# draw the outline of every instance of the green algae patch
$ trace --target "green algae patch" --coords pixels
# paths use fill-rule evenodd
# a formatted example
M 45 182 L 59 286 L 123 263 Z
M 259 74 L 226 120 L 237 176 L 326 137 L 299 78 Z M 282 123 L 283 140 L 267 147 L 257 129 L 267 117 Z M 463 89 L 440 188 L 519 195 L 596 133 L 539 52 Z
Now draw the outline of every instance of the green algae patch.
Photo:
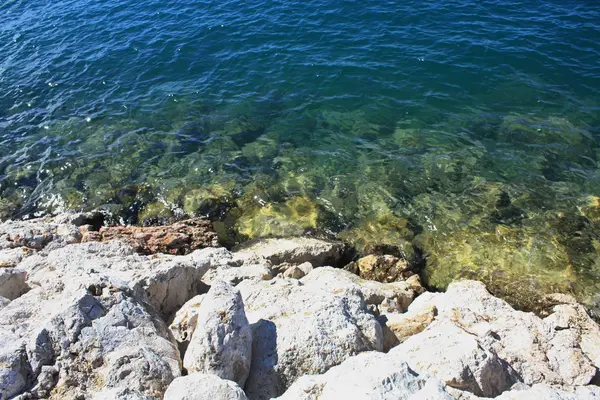
M 306 197 L 298 197 L 287 200 L 284 204 L 275 204 L 271 203 L 255 208 L 249 212 L 244 214 L 237 220 L 236 229 L 238 233 L 250 239 L 261 237 L 278 236 L 295 236 L 303 234 L 308 229 L 316 229 L 319 216 L 319 211 L 317 206 L 313 201 Z
M 411 260 L 415 257 L 411 242 L 414 235 L 409 226 L 409 220 L 401 218 L 391 213 L 386 213 L 364 219 L 361 223 L 350 229 L 341 232 L 337 237 L 356 248 L 363 255 L 375 253 L 392 254 L 403 257 L 404 259 Z

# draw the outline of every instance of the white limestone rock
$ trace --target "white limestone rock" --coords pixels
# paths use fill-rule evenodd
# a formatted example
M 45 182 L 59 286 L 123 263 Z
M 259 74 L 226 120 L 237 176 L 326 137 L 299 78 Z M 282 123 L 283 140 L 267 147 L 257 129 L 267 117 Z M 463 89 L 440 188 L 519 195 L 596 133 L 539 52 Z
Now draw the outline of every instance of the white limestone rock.
M 164 400 L 247 400 L 245 393 L 235 382 L 223 379 L 215 375 L 211 374 L 193 373 L 193 374 L 175 379 L 171 384 L 165 393 Z
M 38 255 L 27 258 L 18 266 L 28 271 L 30 283 L 48 286 L 60 284 L 70 288 L 89 287 L 111 287 L 131 291 L 135 297 L 150 304 L 166 320 L 189 299 L 202 291 L 203 285 L 200 281 L 206 271 L 220 264 L 228 264 L 232 255 L 224 248 L 209 248 L 197 250 L 186 256 L 176 256 L 159 254 L 150 256 L 139 255 L 128 245 L 117 241 L 104 243 L 93 242 L 71 245 L 49 252 L 47 257 Z
M 197 324 L 197 318 L 202 302 L 206 295 L 202 294 L 194 297 L 185 303 L 176 313 L 169 327 L 169 329 L 174 338 L 177 342 L 183 358 L 188 346 Z
M 10 300 L 0 296 L 0 310 L 1 310 L 5 307 L 10 303 Z
M 235 286 L 245 280 L 254 280 L 258 281 L 263 280 L 269 280 L 273 278 L 273 275 L 271 271 L 267 266 L 259 264 L 255 264 L 251 265 L 243 265 L 238 267 L 220 268 L 215 270 L 209 279 L 203 277 L 203 281 L 209 285 L 214 282 L 221 281 L 226 282 L 233 286 Z
M 0 268 L 0 296 L 10 300 L 14 300 L 30 289 L 26 282 L 27 274 L 24 270 L 13 268 Z
M 313 238 L 299 237 L 294 238 L 270 239 L 262 239 L 243 244 L 233 250 L 238 254 L 254 255 L 266 259 L 274 266 L 285 263 L 298 265 L 309 261 L 313 266 L 334 265 L 338 265 L 344 257 L 345 248 L 342 242 L 327 241 Z
M 10 220 L 0 223 L 0 250 L 8 249 L 23 248 L 39 251 L 48 247 L 52 249 L 61 247 L 73 243 L 78 243 L 82 238 L 77 226 L 68 221 L 62 221 L 52 218 L 41 218 L 24 221 L 14 221 Z
M 438 310 L 433 306 L 426 309 L 403 313 L 384 313 L 377 317 L 382 327 L 384 338 L 384 351 L 386 352 L 406 340 L 410 337 L 419 333 L 426 329 L 434 320 Z
M 306 375 L 298 379 L 279 399 L 284 400 L 333 400 L 342 399 L 365 400 L 395 400 L 406 399 L 449 400 L 453 399 L 445 390 L 443 383 L 434 378 L 419 375 L 410 369 L 404 361 L 382 353 L 374 352 L 367 352 L 349 358 L 341 364 L 330 369 L 323 375 Z
M 361 293 L 367 304 L 375 306 L 378 312 L 402 312 L 406 311 L 408 307 L 416 296 L 424 290 L 420 283 L 418 276 L 414 276 L 405 281 L 389 283 L 383 283 L 363 279 L 352 273 L 341 269 L 328 267 L 322 267 L 313 270 L 300 281 L 304 284 L 319 287 L 331 293 L 334 293 L 345 290 L 356 290 Z
M 0 312 L 0 331 L 12 331 L 14 346 L 18 346 L 21 363 L 13 362 L 9 368 L 1 372 L 0 380 L 13 376 L 28 376 L 24 384 L 20 384 L 17 393 L 27 390 L 35 383 L 34 392 L 48 392 L 53 389 L 52 384 L 56 384 L 55 395 L 64 398 L 87 395 L 106 389 L 121 389 L 128 388 L 150 396 L 156 397 L 162 394 L 172 379 L 180 375 L 180 359 L 175 343 L 171 342 L 166 326 L 149 312 L 144 305 L 128 295 L 119 291 L 95 296 L 84 289 L 73 291 L 50 291 L 40 287 L 32 290 L 12 302 Z M 48 366 L 57 371 L 57 378 L 50 379 Z M 2 355 L 7 350 L 3 346 Z
M 0 328 L 0 384 L 0 399 L 8 399 L 23 392 L 32 384 L 34 378 L 31 371 L 31 368 L 27 360 L 27 353 L 25 345 L 25 341 L 4 327 Z
M 238 287 L 242 293 L 246 307 L 246 314 L 252 325 L 253 336 L 252 367 L 245 387 L 246 393 L 250 399 L 267 399 L 280 395 L 299 377 L 306 374 L 319 374 L 342 362 L 347 358 L 360 352 L 383 349 L 381 327 L 369 310 L 359 291 L 352 288 L 348 289 L 332 290 L 312 281 L 277 279 L 265 282 L 242 282 Z
M 252 351 L 252 332 L 244 311 L 244 305 L 240 292 L 225 282 L 216 282 L 202 300 L 196 316 L 197 322 L 184 358 L 184 366 L 188 372 L 198 372 L 214 374 L 223 379 L 231 380 L 243 387 L 249 374 Z
M 390 351 L 389 356 L 402 360 L 406 360 L 411 369 L 421 374 L 430 374 L 445 382 L 448 386 L 467 391 L 479 396 L 494 397 L 509 389 L 517 380 L 516 374 L 484 343 L 477 336 L 467 332 L 448 320 L 443 320 L 432 323 L 425 331 L 411 337 Z
M 13 382 L 9 389 L 18 393 L 28 389 L 30 395 L 38 397 L 55 389 L 49 388 L 55 379 L 60 396 L 107 396 L 127 389 L 130 397 L 160 398 L 171 380 L 181 374 L 181 362 L 177 345 L 160 317 L 166 318 L 200 290 L 200 279 L 205 271 L 221 263 L 227 264 L 232 257 L 225 249 L 209 249 L 199 250 L 186 256 L 141 256 L 126 245 L 118 242 L 68 245 L 44 254 L 38 253 L 22 261 L 19 266 L 28 272 L 31 290 L 4 306 L 0 312 L 0 331 L 10 331 L 17 349 L 5 347 L 0 353 L 4 362 L 0 378 Z M 49 374 L 48 366 L 58 371 L 56 375 Z
M 0 250 L 0 268 L 12 268 L 17 266 L 25 257 L 31 253 L 27 248 L 18 247 L 16 248 L 7 248 Z
M 516 311 L 504 301 L 489 294 L 482 283 L 474 281 L 461 281 L 450 284 L 446 292 L 437 294 L 425 294 L 417 298 L 409 308 L 409 312 L 434 306 L 438 309 L 437 319 L 447 319 L 476 336 L 486 351 L 493 351 L 504 361 L 514 369 L 522 382 L 528 385 L 543 383 L 554 385 L 587 385 L 597 372 L 600 337 L 596 326 L 582 310 L 574 310 L 572 305 L 562 305 L 555 308 L 557 315 L 552 315 L 543 320 L 533 314 Z
M 553 387 L 546 384 L 536 384 L 531 387 L 518 390 L 510 390 L 495 398 L 495 400 L 530 400 L 534 399 L 555 400 L 591 400 L 600 398 L 600 390 L 596 388 L 584 386 L 572 388 L 572 391 L 568 391 Z

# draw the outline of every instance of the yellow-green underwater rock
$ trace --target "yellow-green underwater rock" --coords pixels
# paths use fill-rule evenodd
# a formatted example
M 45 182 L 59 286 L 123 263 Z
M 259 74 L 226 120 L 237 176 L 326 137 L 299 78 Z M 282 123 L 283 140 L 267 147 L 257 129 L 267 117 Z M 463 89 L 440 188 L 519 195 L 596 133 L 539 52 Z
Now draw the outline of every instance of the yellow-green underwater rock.
M 462 278 L 476 279 L 484 282 L 492 292 L 508 299 L 523 308 L 534 308 L 534 304 L 543 294 L 557 292 L 570 292 L 577 278 L 569 259 L 567 250 L 558 239 L 547 232 L 514 228 L 498 225 L 495 232 L 485 232 L 469 228 L 447 232 L 435 232 L 423 234 L 416 238 L 416 243 L 425 251 L 426 263 L 425 273 L 427 285 L 444 290 L 451 281 Z
M 338 235 L 340 239 L 353 246 L 362 254 L 379 253 L 385 253 L 401 255 L 406 259 L 412 259 L 414 255 L 410 241 L 413 237 L 413 233 L 409 228 L 408 220 L 398 217 L 390 212 L 388 213 L 379 215 L 364 219 L 363 221 L 354 227 L 342 232 Z
M 306 197 L 295 197 L 282 204 L 271 203 L 249 210 L 242 210 L 243 214 L 237 221 L 235 227 L 238 233 L 250 239 L 259 237 L 278 236 L 291 236 L 300 235 L 307 229 L 317 227 L 317 222 L 319 215 L 318 207 L 312 200 Z

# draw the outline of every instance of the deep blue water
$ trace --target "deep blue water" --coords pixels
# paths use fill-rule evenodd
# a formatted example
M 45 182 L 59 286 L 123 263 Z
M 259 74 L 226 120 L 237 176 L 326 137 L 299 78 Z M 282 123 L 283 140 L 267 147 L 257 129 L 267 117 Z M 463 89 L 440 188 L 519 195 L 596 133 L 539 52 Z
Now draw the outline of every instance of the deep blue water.
M 432 285 L 441 286 L 460 275 L 531 288 L 572 291 L 588 299 L 596 293 L 600 267 L 600 170 L 600 3 L 593 1 L 472 1 L 218 1 L 8 1 L 0 3 L 0 218 L 25 217 L 66 209 L 106 208 L 124 223 L 147 223 L 199 213 L 223 222 L 217 226 L 229 242 L 262 236 L 319 232 L 342 237 L 364 251 L 396 251 L 428 269 Z

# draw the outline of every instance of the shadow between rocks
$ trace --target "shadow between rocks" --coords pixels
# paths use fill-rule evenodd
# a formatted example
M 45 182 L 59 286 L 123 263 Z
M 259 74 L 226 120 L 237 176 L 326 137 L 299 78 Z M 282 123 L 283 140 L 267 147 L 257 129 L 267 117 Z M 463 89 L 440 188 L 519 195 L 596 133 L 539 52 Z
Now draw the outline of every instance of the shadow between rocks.
M 278 362 L 277 343 L 277 330 L 276 326 L 272 321 L 262 319 L 251 325 L 253 337 L 252 348 L 252 360 L 250 369 L 250 373 L 246 381 L 245 388 L 245 392 L 250 400 L 259 400 L 273 398 L 280 395 L 284 392 L 285 388 L 275 369 Z

